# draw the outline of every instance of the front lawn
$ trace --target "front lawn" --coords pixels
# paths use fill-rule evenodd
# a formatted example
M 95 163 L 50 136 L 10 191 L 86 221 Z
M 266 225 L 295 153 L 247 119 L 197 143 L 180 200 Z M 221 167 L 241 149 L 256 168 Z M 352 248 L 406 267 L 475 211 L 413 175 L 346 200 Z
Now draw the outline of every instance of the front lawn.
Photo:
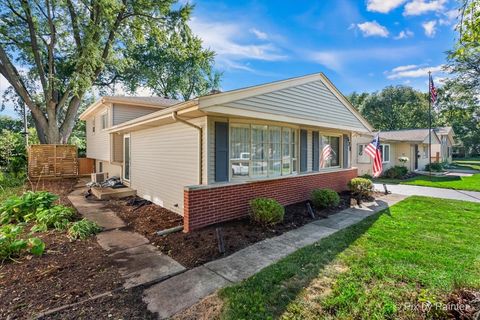
M 368 218 L 315 244 L 299 250 L 277 263 L 239 284 L 222 290 L 219 296 L 225 301 L 222 317 L 226 319 L 261 319 L 282 317 L 288 319 L 380 319 L 385 318 L 406 319 L 432 317 L 438 311 L 437 317 L 444 318 L 445 314 L 434 308 L 427 314 L 410 306 L 424 302 L 444 302 L 452 291 L 458 288 L 480 289 L 480 248 L 479 244 L 480 207 L 474 203 L 414 196 L 407 199 L 378 214 Z
M 480 174 L 474 174 L 476 175 L 460 177 L 454 176 L 443 176 L 439 177 L 431 176 L 417 176 L 408 180 L 400 181 L 400 184 L 413 185 L 442 188 L 461 190 L 480 191 Z
M 461 169 L 465 169 L 480 170 L 480 158 L 465 158 L 467 159 L 455 160 L 452 163 L 452 164 Z

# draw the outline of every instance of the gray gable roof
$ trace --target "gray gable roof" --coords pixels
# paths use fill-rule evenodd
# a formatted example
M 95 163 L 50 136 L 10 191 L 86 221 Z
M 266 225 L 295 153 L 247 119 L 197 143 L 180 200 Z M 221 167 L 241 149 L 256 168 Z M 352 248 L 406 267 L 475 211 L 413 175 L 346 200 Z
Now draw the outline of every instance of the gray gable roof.
M 401 141 L 418 142 L 422 142 L 428 139 L 429 133 L 429 129 L 407 129 L 405 130 L 399 130 L 380 132 L 380 139 L 394 141 Z M 436 135 L 435 134 L 435 129 L 432 129 L 432 136 Z

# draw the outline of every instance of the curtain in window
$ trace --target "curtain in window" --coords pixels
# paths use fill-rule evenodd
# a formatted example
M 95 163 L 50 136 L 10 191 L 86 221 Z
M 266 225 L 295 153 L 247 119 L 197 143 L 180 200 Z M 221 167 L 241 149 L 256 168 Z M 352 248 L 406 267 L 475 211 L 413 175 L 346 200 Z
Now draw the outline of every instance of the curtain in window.
M 269 127 L 269 139 L 270 143 L 269 154 L 269 176 L 276 176 L 281 175 L 281 165 L 282 159 L 281 146 L 282 148 L 281 139 L 281 127 Z
M 268 147 L 268 126 L 252 126 L 252 177 L 266 177 L 268 173 L 267 169 L 268 167 L 267 157 Z

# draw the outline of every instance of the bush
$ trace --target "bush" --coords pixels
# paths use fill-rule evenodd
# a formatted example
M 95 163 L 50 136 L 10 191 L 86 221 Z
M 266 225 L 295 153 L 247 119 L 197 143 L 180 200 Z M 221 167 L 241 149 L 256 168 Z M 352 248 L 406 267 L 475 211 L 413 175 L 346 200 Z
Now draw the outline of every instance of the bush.
M 284 207 L 274 199 L 264 198 L 256 198 L 250 201 L 251 214 L 252 220 L 262 225 L 272 225 L 283 221 L 284 217 L 285 211 Z
M 49 192 L 41 191 L 43 192 L 35 192 L 29 191 L 20 196 L 12 196 L 5 200 L 0 206 L 0 224 L 4 224 L 20 222 L 25 222 L 34 219 L 37 210 L 42 210 L 50 208 L 52 205 L 59 197 Z
M 408 169 L 406 167 L 402 166 L 395 166 L 390 168 L 385 171 L 384 176 L 389 177 L 387 178 L 398 179 L 403 178 L 408 173 Z
M 0 259 L 3 261 L 8 259 L 12 259 L 19 256 L 23 253 L 27 251 L 35 255 L 42 255 L 45 249 L 45 243 L 38 238 L 34 238 L 23 239 L 20 237 L 23 231 L 23 227 L 19 225 L 14 225 L 8 224 L 0 227 Z
M 92 221 L 85 219 L 81 220 L 73 223 L 68 230 L 68 234 L 70 238 L 74 240 L 79 239 L 85 239 L 100 232 L 102 229 L 99 225 Z
M 443 171 L 444 167 L 442 163 L 433 163 L 430 165 L 431 164 L 427 164 L 425 167 L 425 171 L 428 171 L 439 172 Z
M 364 178 L 369 180 L 372 180 L 373 178 L 373 176 L 369 174 L 365 174 L 359 177 Z
M 320 209 L 321 208 L 325 208 L 338 206 L 338 205 L 340 201 L 340 197 L 337 192 L 331 189 L 316 189 L 312 191 L 311 195 L 311 199 L 315 207 Z
M 348 186 L 353 195 L 358 199 L 362 198 L 366 198 L 371 196 L 373 192 L 373 185 L 372 181 L 364 178 L 355 178 L 351 180 L 350 180 L 348 184 Z
M 35 214 L 34 219 L 36 222 L 35 226 L 32 229 L 33 232 L 39 232 L 46 231 L 51 228 L 59 230 L 65 230 L 68 226 L 69 223 L 75 215 L 75 212 L 72 208 L 61 205 L 58 205 L 51 208 L 45 209 L 39 209 Z

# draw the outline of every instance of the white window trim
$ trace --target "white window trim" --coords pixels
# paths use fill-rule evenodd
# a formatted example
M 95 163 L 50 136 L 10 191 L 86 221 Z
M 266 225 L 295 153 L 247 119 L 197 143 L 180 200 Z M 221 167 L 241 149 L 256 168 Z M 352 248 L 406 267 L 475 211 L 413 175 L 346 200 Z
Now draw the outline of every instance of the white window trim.
M 108 112 L 107 110 L 105 111 L 104 112 L 100 114 L 100 126 L 102 127 L 101 130 L 104 131 L 108 130 L 109 128 L 109 123 Z M 106 125 L 104 129 L 103 127 L 103 119 L 104 115 L 106 118 Z
M 366 158 L 369 161 L 361 161 L 359 160 L 361 156 L 359 154 L 360 146 L 363 146 L 363 153 L 368 144 L 366 143 L 358 143 L 357 146 L 356 155 L 357 159 L 357 163 L 362 164 L 371 164 L 371 157 L 367 155 Z
M 132 161 L 131 160 L 131 147 L 132 145 L 131 140 L 131 136 L 129 132 L 128 134 L 124 134 L 122 138 L 123 142 L 123 148 L 122 153 L 123 151 L 123 156 L 122 175 L 122 180 L 128 182 L 128 184 L 131 180 L 131 171 L 132 173 L 131 165 Z M 125 160 L 126 162 L 125 155 L 125 141 L 127 137 L 129 141 L 129 176 L 127 180 L 125 177 Z
M 92 120 L 93 120 L 92 123 L 92 134 L 95 134 L 96 132 L 96 120 L 95 115 Z
M 249 150 L 250 156 L 249 160 L 232 160 L 229 155 L 229 181 L 261 180 L 269 179 L 273 179 L 297 175 L 299 171 L 299 129 L 293 126 L 278 124 L 248 123 L 237 122 L 229 122 L 229 154 L 231 154 L 232 147 L 231 138 L 232 134 L 231 132 L 232 128 L 249 128 L 250 132 L 250 139 Z M 256 177 L 252 176 L 252 154 L 251 149 L 253 140 L 251 132 L 253 126 L 266 126 L 268 131 L 269 127 L 288 128 L 295 132 L 295 140 L 296 158 L 290 157 L 290 161 L 291 173 L 287 174 L 282 173 L 282 167 L 279 175 L 269 176 L 267 167 L 267 176 L 258 176 Z M 249 170 L 247 176 L 233 176 L 232 169 L 232 162 L 249 162 Z M 283 138 L 282 133 L 280 143 L 283 148 Z M 294 169 L 293 162 L 294 158 L 296 161 L 296 165 Z M 269 137 L 267 143 L 270 144 Z M 269 160 L 267 157 L 267 164 Z M 284 131 L 280 130 L 281 133 L 283 132 Z M 283 159 L 279 160 L 283 162 Z
M 390 163 L 391 155 L 391 145 L 389 144 L 383 144 L 381 145 L 382 149 L 382 163 Z M 388 150 L 389 150 L 388 154 L 389 156 L 388 155 L 389 160 L 387 161 L 383 160 L 385 159 L 384 150 L 385 146 L 388 146 Z
M 321 141 L 321 137 L 323 136 L 334 137 L 338 137 L 339 139 L 338 161 L 339 164 L 336 166 L 334 166 L 322 168 L 321 169 L 319 165 L 319 172 L 327 171 L 331 169 L 335 169 L 342 168 L 343 160 L 343 135 L 341 134 L 326 132 L 318 131 L 319 133 L 319 144 Z M 320 160 L 322 150 L 320 149 L 321 145 L 319 145 L 319 162 Z

